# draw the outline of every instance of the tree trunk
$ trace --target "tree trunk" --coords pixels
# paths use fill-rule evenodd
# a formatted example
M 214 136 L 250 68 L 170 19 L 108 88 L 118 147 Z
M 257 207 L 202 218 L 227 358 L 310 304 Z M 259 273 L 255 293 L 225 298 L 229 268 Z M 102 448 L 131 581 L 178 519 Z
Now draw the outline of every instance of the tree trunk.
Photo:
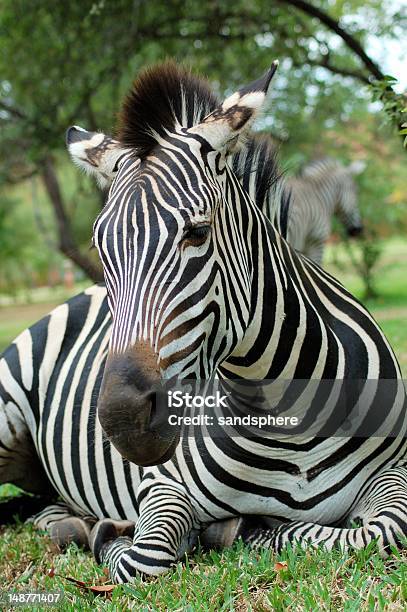
M 58 237 L 59 241 L 58 247 L 61 252 L 80 268 L 81 268 L 90 279 L 96 282 L 103 280 L 103 275 L 100 268 L 91 261 L 85 254 L 81 253 L 75 242 L 73 237 L 71 224 L 66 212 L 58 180 L 55 170 L 52 158 L 48 157 L 43 162 L 41 172 L 43 183 L 53 208 L 57 224 Z

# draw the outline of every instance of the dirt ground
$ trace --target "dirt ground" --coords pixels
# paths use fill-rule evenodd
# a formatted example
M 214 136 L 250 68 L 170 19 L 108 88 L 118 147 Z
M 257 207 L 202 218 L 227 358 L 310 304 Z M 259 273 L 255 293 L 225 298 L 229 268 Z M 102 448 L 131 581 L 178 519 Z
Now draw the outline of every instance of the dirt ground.
M 0 307 L 0 326 L 5 325 L 9 325 L 10 321 L 29 321 L 28 326 L 34 323 L 44 316 L 59 304 L 56 302 L 54 303 L 37 303 L 21 305 L 6 306 Z

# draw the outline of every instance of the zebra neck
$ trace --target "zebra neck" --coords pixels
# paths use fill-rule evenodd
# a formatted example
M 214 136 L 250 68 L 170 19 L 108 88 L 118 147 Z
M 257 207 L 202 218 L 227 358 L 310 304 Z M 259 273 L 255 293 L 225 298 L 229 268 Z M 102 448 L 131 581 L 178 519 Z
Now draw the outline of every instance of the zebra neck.
M 330 176 L 328 175 L 322 179 L 315 180 L 295 178 L 288 182 L 293 191 L 293 194 L 296 205 L 289 208 L 290 224 L 302 226 L 304 222 L 304 215 L 308 216 L 313 213 L 333 215 L 338 198 L 339 181 L 335 173 Z
M 335 211 L 335 206 L 337 201 L 338 185 L 338 181 L 335 173 L 333 176 L 329 176 L 325 181 L 321 181 L 318 187 L 320 194 L 320 198 L 322 203 L 325 210 L 329 215 L 333 215 Z
M 306 334 L 312 335 L 312 330 L 306 330 L 306 309 L 302 293 L 297 286 L 295 277 L 301 262 L 296 254 L 274 228 L 268 226 L 263 244 L 259 248 L 258 266 L 254 271 L 252 293 L 253 310 L 251 319 L 243 338 L 232 354 L 224 361 L 219 369 L 222 376 L 226 378 L 240 378 L 248 380 L 281 379 L 292 379 L 298 372 L 299 354 Z

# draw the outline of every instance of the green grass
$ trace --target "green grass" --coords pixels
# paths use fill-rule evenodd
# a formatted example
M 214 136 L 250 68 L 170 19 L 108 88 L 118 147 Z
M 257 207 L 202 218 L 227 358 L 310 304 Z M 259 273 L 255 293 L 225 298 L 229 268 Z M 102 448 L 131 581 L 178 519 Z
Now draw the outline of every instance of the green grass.
M 87 554 L 71 545 L 62 556 L 45 535 L 39 535 L 26 525 L 11 529 L 3 529 L 0 541 L 0 572 L 2 589 L 64 591 L 63 610 L 120 610 L 132 608 L 138 610 L 209 610 L 213 611 L 232 610 L 350 610 L 404 610 L 407 605 L 407 558 L 405 553 L 397 552 L 384 562 L 371 546 L 368 550 L 345 554 L 339 551 L 329 552 L 322 549 L 307 552 L 289 549 L 277 557 L 265 550 L 252 551 L 238 542 L 233 548 L 223 552 L 197 553 L 176 566 L 169 573 L 157 578 L 140 578 L 132 585 L 117 586 L 108 597 L 94 595 L 67 581 L 66 577 L 76 578 L 90 585 L 106 583 L 106 575 L 102 568 L 95 565 Z M 282 561 L 283 568 L 275 564 Z
M 162 577 L 138 579 L 134 585 L 117 586 L 108 598 L 80 590 L 63 577 L 72 577 L 90 584 L 101 584 L 107 579 L 104 570 L 93 562 L 91 555 L 71 546 L 62 554 L 45 535 L 40 535 L 27 526 L 0 528 L 0 589 L 32 589 L 63 590 L 65 594 L 62 610 L 121 610 L 125 609 L 148 610 L 235 610 L 239 612 L 275 610 L 343 610 L 348 611 L 407 610 L 407 550 L 384 561 L 372 550 L 344 554 L 339 551 L 329 553 L 321 549 L 307 552 L 289 550 L 277 558 L 267 551 L 255 552 L 239 544 L 222 553 L 197 553 Z M 377 288 L 381 297 L 366 304 L 388 337 L 407 376 L 407 242 L 396 238 L 386 242 L 386 248 L 377 272 Z M 0 351 L 23 329 L 47 312 L 54 304 L 57 294 L 41 291 L 33 295 L 33 304 L 0 307 Z M 341 270 L 332 265 L 333 249 L 329 247 L 325 266 L 357 295 L 361 295 L 361 285 L 340 250 Z M 13 495 L 18 491 L 8 484 L 0 488 L 0 495 Z M 275 564 L 277 560 L 287 561 L 287 570 L 279 571 Z M 48 575 L 50 568 L 55 573 L 53 577 Z
M 400 306 L 407 307 L 407 285 L 406 281 L 407 267 L 407 240 L 400 237 L 394 237 L 383 241 L 383 253 L 375 270 L 375 287 L 378 293 L 378 298 L 364 302 L 367 308 L 375 310 Z M 324 259 L 324 267 L 337 278 L 357 297 L 361 299 L 363 295 L 363 284 L 361 280 L 355 273 L 343 245 L 328 245 Z
M 0 497 L 13 497 L 19 495 L 22 490 L 18 487 L 12 484 L 2 484 L 4 485 L 0 485 Z
M 399 318 L 391 319 L 383 321 L 381 325 L 386 334 L 389 339 L 391 344 L 399 349 L 403 346 L 405 348 L 407 345 L 407 324 L 405 318 L 404 321 L 401 317 Z
M 19 319 L 19 321 L 11 321 L 6 324 L 0 325 L 0 353 L 4 350 L 21 331 L 32 324 L 32 320 L 28 319 Z

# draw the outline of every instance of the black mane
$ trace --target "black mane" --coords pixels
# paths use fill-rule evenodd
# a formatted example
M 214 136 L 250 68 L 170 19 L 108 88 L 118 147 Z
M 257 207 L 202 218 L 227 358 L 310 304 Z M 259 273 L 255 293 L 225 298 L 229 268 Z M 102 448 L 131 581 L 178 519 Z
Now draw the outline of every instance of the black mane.
M 242 186 L 256 204 L 285 238 L 287 233 L 288 213 L 290 202 L 290 190 L 284 185 L 283 174 L 279 167 L 277 149 L 269 135 L 254 133 L 248 135 L 245 145 L 233 155 L 231 162 L 232 167 Z
M 135 81 L 131 90 L 125 99 L 120 116 L 118 137 L 124 146 L 134 149 L 137 156 L 143 159 L 153 150 L 157 143 L 157 137 L 165 137 L 168 132 L 173 132 L 177 124 L 183 127 L 191 127 L 198 123 L 218 106 L 219 102 L 216 96 L 212 92 L 209 84 L 204 78 L 194 76 L 186 67 L 180 67 L 170 60 L 163 63 L 144 70 Z

